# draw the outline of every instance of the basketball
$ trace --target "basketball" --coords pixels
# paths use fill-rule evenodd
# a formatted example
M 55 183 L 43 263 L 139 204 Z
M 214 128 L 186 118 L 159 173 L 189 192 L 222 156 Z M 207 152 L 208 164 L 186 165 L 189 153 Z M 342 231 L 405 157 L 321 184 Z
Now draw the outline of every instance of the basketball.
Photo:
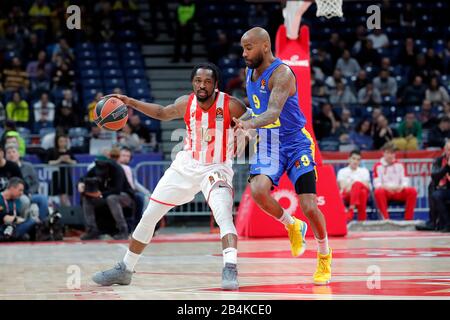
M 128 109 L 126 105 L 119 99 L 112 97 L 108 98 L 105 98 L 99 101 L 96 105 L 94 111 L 94 121 L 99 127 L 115 131 L 117 131 L 123 128 L 127 122 L 128 118 Z

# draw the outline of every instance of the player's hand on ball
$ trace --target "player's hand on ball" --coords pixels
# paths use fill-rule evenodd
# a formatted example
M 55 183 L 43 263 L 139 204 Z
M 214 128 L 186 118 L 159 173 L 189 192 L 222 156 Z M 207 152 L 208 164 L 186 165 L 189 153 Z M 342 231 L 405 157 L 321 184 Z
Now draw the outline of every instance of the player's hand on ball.
M 131 98 L 125 95 L 117 94 L 108 94 L 110 95 L 103 96 L 102 99 L 107 99 L 113 97 L 118 99 L 122 101 L 125 105 L 129 106 L 130 104 Z

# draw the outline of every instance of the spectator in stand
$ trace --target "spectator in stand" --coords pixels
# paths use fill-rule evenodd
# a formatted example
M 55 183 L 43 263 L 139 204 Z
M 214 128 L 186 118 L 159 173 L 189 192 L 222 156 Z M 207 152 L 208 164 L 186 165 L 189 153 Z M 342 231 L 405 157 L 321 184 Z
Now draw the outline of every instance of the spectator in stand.
M 405 173 L 405 169 L 404 165 L 396 160 L 396 146 L 392 143 L 388 143 L 382 147 L 383 157 L 375 164 L 373 169 L 374 181 L 374 187 L 375 201 L 378 208 L 385 219 L 389 219 L 388 206 L 388 201 L 392 200 L 405 202 L 405 220 L 413 220 L 414 216 L 414 209 L 416 204 L 417 194 L 417 190 L 410 186 L 410 182 Z
M 433 70 L 431 70 L 427 64 L 426 58 L 425 55 L 421 53 L 416 56 L 416 60 L 414 65 L 412 69 L 410 70 L 409 75 L 409 79 L 410 79 L 414 80 L 418 75 L 423 81 L 424 82 L 428 82 L 429 80 L 433 75 Z
M 17 131 L 16 124 L 14 121 L 8 120 L 6 122 L 5 120 L 5 125 L 4 129 L 5 129 L 1 138 L 0 145 L 5 145 L 7 141 L 7 138 L 13 136 L 17 138 L 19 149 L 20 154 L 24 155 L 25 153 L 26 148 L 25 141 Z
M 355 39 L 351 42 L 352 44 L 352 49 L 351 51 L 353 55 L 358 55 L 358 54 L 361 50 L 362 46 L 365 42 L 367 38 L 367 31 L 365 26 L 363 25 L 358 25 L 355 31 Z
M 339 126 L 340 118 L 332 108 L 331 104 L 326 103 L 321 106 L 321 111 L 313 120 L 314 131 L 318 140 L 334 135 Z
M 382 100 L 381 94 L 377 88 L 374 88 L 373 83 L 368 82 L 366 86 L 358 91 L 358 101 L 360 104 L 367 105 L 371 105 L 369 106 L 381 104 Z
M 431 194 L 431 201 L 433 202 L 433 206 L 430 205 L 430 217 L 434 218 L 428 224 L 431 230 L 436 230 L 444 232 L 450 232 L 450 212 L 448 203 L 450 199 L 450 139 L 445 143 L 443 155 L 435 160 L 433 164 L 431 177 L 432 177 L 433 190 Z M 433 215 L 431 212 L 431 207 L 433 207 Z
M 394 139 L 395 134 L 394 129 L 392 129 L 389 125 L 389 123 L 385 116 L 381 114 L 381 115 L 378 116 L 377 121 L 377 128 L 373 136 L 374 145 L 374 149 L 380 149 L 387 143 Z
M 375 28 L 372 33 L 367 36 L 367 39 L 372 41 L 373 43 L 373 49 L 377 50 L 378 49 L 385 48 L 389 47 L 389 40 L 386 34 L 382 32 L 382 29 L 376 28 Z
M 5 146 L 9 144 L 12 144 L 16 146 L 20 153 L 20 156 L 24 157 L 26 152 L 26 146 L 20 143 L 24 140 L 22 139 L 20 139 L 20 137 L 18 133 L 16 132 L 10 131 L 5 134 Z
M 22 175 L 20 169 L 17 164 L 5 159 L 5 152 L 4 148 L 2 144 L 0 144 L 0 191 L 3 191 L 7 186 L 9 180 L 13 177 L 17 177 L 22 179 Z
M 31 98 L 33 99 L 39 97 L 45 92 L 49 92 L 51 88 L 51 82 L 44 69 L 39 67 L 37 70 L 37 74 L 36 78 L 32 79 L 31 82 Z
M 65 38 L 60 38 L 58 42 L 54 47 L 52 55 L 52 61 L 56 60 L 56 56 L 61 56 L 63 60 L 64 63 L 68 65 L 72 65 L 73 64 L 75 60 L 75 56 L 72 49 Z
M 6 189 L 1 193 L 0 202 L 0 234 L 1 240 L 30 240 L 29 234 L 32 230 L 37 222 L 31 218 L 25 219 L 17 215 L 20 208 L 19 198 L 23 195 L 25 184 L 22 179 L 15 177 L 9 180 Z M 11 228 L 11 235 L 4 234 L 7 227 Z
M 57 106 L 55 116 L 54 126 L 57 128 L 61 128 L 67 130 L 72 127 L 82 126 L 82 124 L 78 116 L 79 112 L 78 106 L 73 96 L 71 89 L 67 89 L 63 91 L 63 99 Z
M 29 123 L 30 118 L 29 117 L 29 107 L 27 102 L 22 97 L 19 91 L 15 91 L 12 97 L 12 101 L 7 102 L 6 108 L 7 118 L 17 123 L 17 125 L 27 127 Z
M 425 58 L 426 62 L 426 66 L 427 66 L 429 70 L 432 70 L 434 74 L 441 74 L 444 69 L 443 61 L 442 60 L 440 56 L 436 54 L 435 50 L 432 48 L 428 48 L 426 54 Z
M 437 77 L 432 77 L 430 81 L 429 87 L 426 90 L 425 96 L 427 101 L 428 100 L 433 104 L 439 105 L 443 105 L 450 102 L 449 94 L 445 88 L 439 84 L 439 81 Z
M 346 107 L 350 104 L 354 104 L 357 103 L 357 100 L 350 88 L 341 81 L 336 82 L 336 87 L 335 89 L 331 91 L 331 93 L 329 97 L 329 102 L 334 106 Z
M 135 192 L 134 195 L 134 199 L 136 203 L 136 218 L 135 223 L 139 222 L 141 216 L 149 201 L 150 191 L 137 181 L 129 164 L 131 160 L 132 156 L 131 150 L 126 147 L 122 147 L 118 152 L 116 157 L 113 156 L 113 150 L 111 150 L 111 158 L 116 161 L 120 164 L 124 171 L 126 177 L 131 187 Z M 133 227 L 133 228 L 137 225 L 134 225 Z
M 3 71 L 4 85 L 4 90 L 12 92 L 12 91 L 16 91 L 20 90 L 24 92 L 24 93 L 28 93 L 29 87 L 29 77 L 27 72 L 22 68 L 22 64 L 19 58 L 14 57 L 11 62 L 11 67 Z
M 344 202 L 348 203 L 347 217 L 347 221 L 351 221 L 354 216 L 354 210 L 357 209 L 359 222 L 367 220 L 367 214 L 366 210 L 368 197 L 370 192 L 370 174 L 368 169 L 360 166 L 361 158 L 361 154 L 359 150 L 355 150 L 350 153 L 349 160 L 349 165 L 339 170 L 337 176 L 340 192 Z
M 185 61 L 190 63 L 192 56 L 192 41 L 194 25 L 194 21 L 196 8 L 196 4 L 189 0 L 184 0 L 179 3 L 177 10 L 175 46 L 174 56 L 172 62 L 179 62 L 180 58 L 182 54 L 182 45 L 185 44 L 186 49 L 183 55 Z
M 50 101 L 47 93 L 43 93 L 39 101 L 35 103 L 33 107 L 34 111 L 34 120 L 33 127 L 35 133 L 39 133 L 40 128 L 52 127 L 54 122 L 55 114 L 55 104 Z
M 96 105 L 101 99 L 103 96 L 103 92 L 97 92 L 94 97 L 93 101 L 90 102 L 87 107 L 87 117 L 86 122 L 93 122 L 94 118 L 94 109 Z
M 407 30 L 413 30 L 413 29 L 416 25 L 416 18 L 415 13 L 412 6 L 412 3 L 405 3 L 404 9 L 400 15 L 400 25 L 406 29 Z
M 350 140 L 354 145 L 358 147 L 358 149 L 364 151 L 368 150 L 372 150 L 373 146 L 373 141 L 372 137 L 370 133 L 370 121 L 366 119 L 363 119 L 356 125 L 355 130 L 350 133 Z
M 356 58 L 362 68 L 365 68 L 369 66 L 374 67 L 379 66 L 380 62 L 380 55 L 377 50 L 374 49 L 372 40 L 368 39 L 364 42 L 361 51 L 357 54 Z
M 349 50 L 345 49 L 343 53 L 341 58 L 337 61 L 336 68 L 341 70 L 343 76 L 345 77 L 349 77 L 356 76 L 360 70 L 361 69 L 359 64 L 355 59 L 351 57 Z
M 394 68 L 392 67 L 390 58 L 386 57 L 385 57 L 381 59 L 381 63 L 380 68 L 382 70 L 387 70 L 392 74 L 394 70 Z
M 137 115 L 133 115 L 133 116 L 129 118 L 129 125 L 132 131 L 132 133 L 137 134 L 142 144 L 143 143 L 149 143 L 150 141 L 150 132 L 149 128 L 141 123 L 141 118 Z
M 45 50 L 41 50 L 38 55 L 37 60 L 30 61 L 27 66 L 26 71 L 28 74 L 31 81 L 33 81 L 39 76 L 38 71 L 39 69 L 43 69 L 45 73 L 43 73 L 47 76 L 50 76 L 51 72 L 51 64 L 47 62 L 46 54 Z
M 325 48 L 325 51 L 330 55 L 331 61 L 333 66 L 335 66 L 337 61 L 342 55 L 342 51 L 340 45 L 339 47 L 340 38 L 338 33 L 335 32 L 331 34 L 327 44 Z
M 425 99 L 423 101 L 421 110 L 418 116 L 418 119 L 422 125 L 423 130 L 424 129 L 431 129 L 435 126 L 437 125 L 438 121 L 437 115 L 433 113 L 433 107 L 430 101 Z
M 133 133 L 131 127 L 129 123 L 127 123 L 118 133 L 118 142 L 121 147 L 125 146 L 129 148 L 134 152 L 139 151 L 143 148 L 142 147 L 139 137 L 136 133 Z
M 382 97 L 391 97 L 393 100 L 396 96 L 397 92 L 397 83 L 394 77 L 391 77 L 390 74 L 389 70 L 383 69 L 379 72 L 379 76 L 374 78 L 373 81 L 373 87 L 377 89 L 380 93 Z
M 16 146 L 8 143 L 5 147 L 6 155 L 6 159 L 18 165 L 19 167 L 25 183 L 25 190 L 24 194 L 21 198 L 21 205 L 25 211 L 33 203 L 37 204 L 39 208 L 39 220 L 43 222 L 49 214 L 49 210 L 48 205 L 49 201 L 47 196 L 39 193 L 39 181 L 37 173 L 31 163 L 24 161 L 20 160 L 20 155 Z
M 346 85 L 347 83 L 347 81 L 344 77 L 343 79 L 342 73 L 340 69 L 336 68 L 334 71 L 332 76 L 328 76 L 325 81 L 325 83 L 330 91 L 336 89 L 336 84 L 339 82 L 341 82 Z
M 370 81 L 367 76 L 367 72 L 365 70 L 361 69 L 358 73 L 358 74 L 355 81 L 353 83 L 354 90 L 356 94 L 370 82 Z
M 448 39 L 447 42 L 446 46 L 442 54 L 443 58 L 444 68 L 444 73 L 446 74 L 450 74 L 450 39 Z
M 30 8 L 28 13 L 31 19 L 31 23 L 33 32 L 37 34 L 38 38 L 43 39 L 47 39 L 48 33 L 49 22 L 50 22 L 51 11 L 50 7 L 45 4 L 44 0 L 36 0 Z
M 320 68 L 323 72 L 327 76 L 332 74 L 334 69 L 333 70 L 333 66 L 334 66 L 329 53 L 323 48 L 319 47 L 317 51 L 317 55 L 315 55 L 313 59 L 314 61 L 314 65 Z
M 426 91 L 426 87 L 423 83 L 423 81 L 422 77 L 418 76 L 416 76 L 412 85 L 407 86 L 400 101 L 401 102 L 406 105 L 420 105 L 425 98 Z
M 443 148 L 444 144 L 445 144 L 446 140 L 450 139 L 450 118 L 446 116 L 440 118 L 438 125 L 432 129 L 431 129 L 429 133 L 427 146 L 430 147 L 439 148 Z
M 377 106 L 373 108 L 371 115 L 371 118 L 370 131 L 372 137 L 378 129 L 378 118 L 381 114 L 382 116 L 382 110 L 380 106 Z
M 398 149 L 402 151 L 413 150 L 418 150 L 421 145 L 422 141 L 422 126 L 420 122 L 416 119 L 416 115 L 412 112 L 408 112 L 405 117 L 405 119 L 399 125 L 397 130 L 400 137 L 395 138 L 393 141 Z
M 414 39 L 410 37 L 409 37 L 405 39 L 405 44 L 400 53 L 398 60 L 406 67 L 410 68 L 414 67 L 414 66 L 416 62 L 416 57 L 418 53 L 415 47 Z
M 43 42 L 44 39 L 39 39 L 36 33 L 31 33 L 28 38 L 25 39 L 24 46 L 22 52 L 23 61 L 28 61 L 32 62 L 39 59 L 39 56 L 41 51 L 45 52 L 45 46 Z M 30 76 L 31 78 L 31 73 Z
M 66 63 L 64 62 L 56 68 L 53 73 L 52 79 L 54 88 L 74 88 L 75 86 L 75 71 Z
M 58 133 L 55 137 L 55 147 L 48 150 L 48 164 L 57 168 L 52 174 L 52 182 L 50 191 L 50 195 L 59 197 L 60 205 L 65 206 L 69 206 L 71 205 L 69 196 L 73 195 L 72 174 L 70 166 L 77 163 L 77 162 L 68 146 L 69 140 L 68 136 L 64 134 Z

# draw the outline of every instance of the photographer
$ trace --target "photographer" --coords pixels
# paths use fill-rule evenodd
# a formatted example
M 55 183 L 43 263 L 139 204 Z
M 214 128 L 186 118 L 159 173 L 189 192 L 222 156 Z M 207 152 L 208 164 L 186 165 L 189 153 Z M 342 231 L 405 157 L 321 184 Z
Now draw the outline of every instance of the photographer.
M 109 160 L 97 160 L 94 167 L 88 171 L 87 175 L 78 185 L 78 190 L 82 195 L 82 205 L 86 223 L 86 233 L 81 236 L 81 240 L 89 240 L 98 239 L 100 235 L 99 229 L 96 220 L 96 210 L 106 204 L 114 219 L 119 232 L 113 238 L 117 240 L 122 239 L 128 239 L 128 228 L 123 211 L 123 207 L 128 207 L 134 209 L 135 205 L 133 198 L 133 191 L 126 178 L 124 171 L 115 161 Z M 104 211 L 97 210 L 97 214 L 104 214 Z
M 49 213 L 49 200 L 47 196 L 39 193 L 39 181 L 36 170 L 34 168 L 31 163 L 24 161 L 21 159 L 16 145 L 12 144 L 5 145 L 6 159 L 18 165 L 22 174 L 24 180 L 26 184 L 25 189 L 25 194 L 20 198 L 22 208 L 21 215 L 32 206 L 30 205 L 35 203 L 38 207 L 39 213 L 39 220 L 44 221 L 48 217 Z
M 8 182 L 7 188 L 0 194 L 0 240 L 29 240 L 28 232 L 30 232 L 36 223 L 32 218 L 25 219 L 17 215 L 20 205 L 19 199 L 23 193 L 25 185 L 24 180 L 13 176 Z

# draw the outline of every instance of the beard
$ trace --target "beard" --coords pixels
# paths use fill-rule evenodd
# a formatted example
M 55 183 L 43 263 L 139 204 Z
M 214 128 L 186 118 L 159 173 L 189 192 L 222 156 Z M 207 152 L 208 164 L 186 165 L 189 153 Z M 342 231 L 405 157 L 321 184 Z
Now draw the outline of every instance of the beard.
M 263 62 L 264 58 L 262 53 L 259 54 L 259 55 L 252 60 L 250 61 L 245 61 L 246 65 L 251 69 L 255 69 L 259 67 Z
M 195 95 L 196 95 L 197 100 L 201 102 L 204 102 L 208 100 L 213 95 L 214 91 L 210 94 L 206 91 L 201 91 L 207 93 L 203 96 L 199 96 L 199 91 L 197 91 Z

